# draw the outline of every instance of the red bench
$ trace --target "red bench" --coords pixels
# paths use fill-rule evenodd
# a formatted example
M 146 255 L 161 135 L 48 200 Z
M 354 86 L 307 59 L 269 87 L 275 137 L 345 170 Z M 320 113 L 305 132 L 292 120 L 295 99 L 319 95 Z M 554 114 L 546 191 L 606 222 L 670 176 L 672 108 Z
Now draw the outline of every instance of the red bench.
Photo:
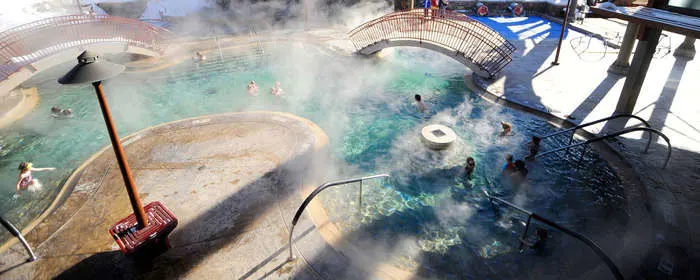
M 141 249 L 150 245 L 169 246 L 167 237 L 175 228 L 178 222 L 176 217 L 160 202 L 154 201 L 145 206 L 144 208 L 149 224 L 142 229 L 138 229 L 136 217 L 133 213 L 112 226 L 109 231 L 124 254 L 131 254 Z

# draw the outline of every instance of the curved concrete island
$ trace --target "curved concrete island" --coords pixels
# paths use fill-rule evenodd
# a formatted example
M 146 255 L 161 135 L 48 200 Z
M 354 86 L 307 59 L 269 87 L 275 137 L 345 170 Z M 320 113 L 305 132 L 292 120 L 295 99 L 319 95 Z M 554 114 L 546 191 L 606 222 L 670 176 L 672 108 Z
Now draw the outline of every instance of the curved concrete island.
M 179 224 L 170 236 L 171 248 L 162 255 L 146 260 L 123 255 L 108 232 L 109 227 L 132 212 L 112 149 L 107 147 L 85 162 L 67 181 L 54 206 L 25 232 L 39 259 L 31 263 L 24 263 L 26 257 L 19 244 L 10 245 L 0 260 L 1 277 L 8 279 L 96 279 L 133 278 L 166 279 L 178 278 L 205 279 L 228 279 L 232 277 L 313 278 L 314 272 L 303 257 L 287 262 L 288 225 L 300 200 L 301 184 L 315 183 L 307 174 L 314 159 L 325 157 L 326 134 L 312 122 L 287 113 L 252 112 L 215 115 L 183 120 L 149 128 L 124 138 L 123 143 L 143 204 L 159 200 L 170 209 L 179 220 Z M 325 243 L 307 217 L 296 228 L 295 240 L 323 247 Z

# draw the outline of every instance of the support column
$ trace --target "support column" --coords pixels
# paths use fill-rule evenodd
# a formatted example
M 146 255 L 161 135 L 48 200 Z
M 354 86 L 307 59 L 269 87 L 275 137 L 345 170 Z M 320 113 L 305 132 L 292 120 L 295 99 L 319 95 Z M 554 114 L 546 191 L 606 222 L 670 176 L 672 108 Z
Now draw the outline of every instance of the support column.
M 620 49 L 618 56 L 615 62 L 609 67 L 608 72 L 611 73 L 626 76 L 630 67 L 629 61 L 634 44 L 636 39 L 636 35 L 638 30 L 638 25 L 634 23 L 628 22 L 627 26 Z
M 696 39 L 691 37 L 687 36 L 686 35 L 685 39 L 681 45 L 675 50 L 673 55 L 676 57 L 680 57 L 687 58 L 691 60 L 693 59 L 696 52 L 694 44 Z
M 656 50 L 661 32 L 659 28 L 643 28 L 643 38 L 640 39 L 637 45 L 633 59 L 619 99 L 615 111 L 616 114 L 632 114 L 638 97 L 651 61 Z

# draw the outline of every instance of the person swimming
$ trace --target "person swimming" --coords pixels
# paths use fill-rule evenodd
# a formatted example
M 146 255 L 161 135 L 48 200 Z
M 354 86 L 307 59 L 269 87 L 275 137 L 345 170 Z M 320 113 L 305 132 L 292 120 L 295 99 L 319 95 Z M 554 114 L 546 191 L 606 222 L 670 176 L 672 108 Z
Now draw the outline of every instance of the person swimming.
M 475 161 L 473 157 L 468 157 L 466 162 L 465 169 L 466 173 L 468 178 L 471 178 L 475 168 Z
M 526 177 L 529 172 L 527 168 L 526 167 L 525 162 L 521 160 L 516 160 L 514 163 L 515 169 L 514 171 L 510 173 L 512 179 L 514 183 L 519 184 L 525 181 Z
M 198 50 L 195 54 L 195 60 L 199 60 L 197 61 L 202 62 L 206 61 L 207 57 L 200 52 Z
M 33 168 L 31 162 L 21 162 L 18 168 L 20 171 L 16 185 L 16 189 L 17 195 L 21 195 L 21 192 L 30 188 L 31 187 L 40 188 L 41 186 L 38 180 L 32 178 L 32 171 L 45 171 L 56 170 L 52 167 L 46 168 Z
M 426 105 L 422 100 L 422 96 L 418 94 L 414 95 L 414 97 L 415 102 L 414 103 L 414 104 L 418 110 L 418 111 L 422 112 L 426 112 L 428 109 Z
M 502 130 L 499 134 L 499 136 L 511 136 L 512 134 L 512 124 L 508 123 L 510 122 L 505 122 L 501 121 Z
M 284 91 L 283 90 L 280 86 L 280 82 L 276 81 L 275 84 L 275 86 L 271 88 L 271 94 L 275 96 L 279 96 L 283 95 Z
M 257 96 L 259 90 L 254 80 L 252 80 L 248 85 L 248 93 L 253 96 Z
M 540 146 L 541 138 L 537 136 L 532 136 L 532 140 L 528 144 L 529 155 L 525 158 L 528 160 L 534 160 L 536 155 L 539 151 Z
M 511 174 L 516 171 L 516 168 L 513 161 L 513 156 L 510 154 L 506 154 L 505 156 L 506 162 L 503 166 L 502 168 L 502 172 L 506 174 Z
M 51 108 L 52 116 L 55 117 L 68 117 L 72 116 L 72 109 L 62 109 L 56 106 L 54 106 Z

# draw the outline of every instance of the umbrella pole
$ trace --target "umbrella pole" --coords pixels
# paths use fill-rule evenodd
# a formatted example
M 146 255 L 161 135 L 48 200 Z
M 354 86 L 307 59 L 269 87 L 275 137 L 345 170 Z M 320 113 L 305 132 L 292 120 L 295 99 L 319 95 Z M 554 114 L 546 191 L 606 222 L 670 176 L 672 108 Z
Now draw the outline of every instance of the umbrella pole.
M 139 198 L 134 181 L 132 177 L 130 169 L 126 160 L 125 154 L 112 119 L 109 107 L 105 98 L 101 84 L 101 81 L 91 83 L 95 89 L 103 116 L 108 130 L 109 135 L 119 166 L 129 197 L 132 208 L 138 222 L 138 229 L 142 229 L 148 225 L 148 220 Z

